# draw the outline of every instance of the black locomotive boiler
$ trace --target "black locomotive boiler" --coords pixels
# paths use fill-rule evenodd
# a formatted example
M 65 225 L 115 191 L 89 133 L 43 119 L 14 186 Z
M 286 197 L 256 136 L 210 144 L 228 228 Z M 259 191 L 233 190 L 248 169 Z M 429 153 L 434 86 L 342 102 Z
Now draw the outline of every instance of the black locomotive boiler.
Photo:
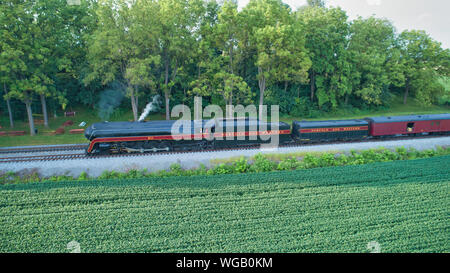
M 259 144 L 270 142 L 270 136 L 277 135 L 281 144 L 292 140 L 291 135 L 290 125 L 283 122 L 274 123 L 261 121 L 256 119 L 221 119 L 219 120 L 182 121 L 181 127 L 177 121 L 121 122 L 106 122 L 96 123 L 92 125 L 85 130 L 85 136 L 90 142 L 86 152 L 90 154 L 103 153 L 119 153 L 172 151 L 187 150 L 201 150 L 228 147 L 235 147 Z

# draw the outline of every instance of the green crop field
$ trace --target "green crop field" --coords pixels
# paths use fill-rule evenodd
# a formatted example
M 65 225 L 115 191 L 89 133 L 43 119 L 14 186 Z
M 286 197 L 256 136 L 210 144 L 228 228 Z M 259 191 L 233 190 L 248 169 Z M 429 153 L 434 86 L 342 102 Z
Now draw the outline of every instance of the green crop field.
M 6 185 L 0 187 L 0 252 L 69 252 L 68 242 L 78 241 L 81 252 L 369 252 L 367 245 L 374 241 L 379 244 L 381 252 L 449 252 L 450 203 L 450 156 L 427 159 L 284 172 L 198 177 L 178 177 L 137 180 L 123 180 L 45 183 Z

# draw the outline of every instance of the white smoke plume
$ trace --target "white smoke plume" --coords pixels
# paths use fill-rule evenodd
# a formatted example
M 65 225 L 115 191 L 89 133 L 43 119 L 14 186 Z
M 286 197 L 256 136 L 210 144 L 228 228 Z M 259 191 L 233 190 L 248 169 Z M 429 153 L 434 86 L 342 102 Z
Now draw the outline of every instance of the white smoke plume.
M 145 109 L 144 110 L 138 120 L 140 122 L 144 120 L 150 112 L 154 111 L 158 109 L 160 105 L 160 95 L 155 95 L 157 96 L 154 96 L 152 101 L 146 105 Z
M 125 91 L 122 87 L 118 82 L 112 82 L 108 87 L 108 88 L 100 93 L 100 99 L 97 106 L 99 110 L 98 115 L 103 121 L 107 121 L 114 112 L 121 104 L 122 101 L 125 96 Z

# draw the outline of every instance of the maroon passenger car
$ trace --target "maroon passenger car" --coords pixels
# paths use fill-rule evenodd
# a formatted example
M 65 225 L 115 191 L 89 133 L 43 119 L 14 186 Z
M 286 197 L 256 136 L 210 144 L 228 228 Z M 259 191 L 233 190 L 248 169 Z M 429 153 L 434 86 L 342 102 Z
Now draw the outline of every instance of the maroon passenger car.
M 376 137 L 379 136 L 406 135 L 427 133 L 432 134 L 450 134 L 450 114 L 436 114 L 432 115 L 412 115 L 404 116 L 382 117 L 377 117 L 365 118 L 370 124 L 370 128 L 369 135 Z

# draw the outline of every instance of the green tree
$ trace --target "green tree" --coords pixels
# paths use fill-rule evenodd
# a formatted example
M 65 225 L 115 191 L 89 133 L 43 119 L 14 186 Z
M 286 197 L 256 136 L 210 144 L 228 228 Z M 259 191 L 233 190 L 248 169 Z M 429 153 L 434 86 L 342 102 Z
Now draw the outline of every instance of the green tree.
M 12 110 L 8 93 L 8 88 L 12 83 L 15 71 L 18 70 L 18 66 L 24 65 L 20 58 L 21 54 L 21 51 L 10 47 L 9 43 L 7 43 L 7 38 L 10 33 L 3 29 L 1 33 L 3 38 L 4 39 L 0 39 L 0 84 L 2 85 L 3 95 L 7 105 L 8 112 L 10 123 L 10 127 L 13 128 L 14 126 L 14 122 Z M 7 17 L 5 16 L 12 16 L 12 13 L 4 13 L 4 17 L 0 17 L 0 24 L 4 25 Z M 4 7 L 0 6 L 0 10 Z
M 238 76 L 239 54 L 239 41 L 242 34 L 241 19 L 238 13 L 237 4 L 232 1 L 225 1 L 218 15 L 218 21 L 211 30 L 209 37 L 205 38 L 211 40 L 208 46 L 213 47 L 217 54 L 211 52 L 207 61 L 204 66 L 206 69 L 204 74 L 198 79 L 192 82 L 193 88 L 192 92 L 204 96 L 210 96 L 216 94 L 220 95 L 223 99 L 226 105 L 233 105 L 233 98 L 239 101 L 248 103 L 251 97 L 251 91 L 247 84 L 239 74 Z
M 82 43 L 82 39 L 78 35 L 81 28 L 88 32 L 90 27 L 85 19 L 89 10 L 90 1 L 84 1 L 78 5 L 68 5 L 66 1 L 58 0 L 48 0 L 46 1 L 35 1 L 32 7 L 32 11 L 34 16 L 34 24 L 38 31 L 34 33 L 34 39 L 47 51 L 41 51 L 45 59 L 40 68 L 45 75 L 49 78 L 51 82 L 47 87 L 37 92 L 40 98 L 44 120 L 44 125 L 48 128 L 47 98 L 51 98 L 56 100 L 61 104 L 63 109 L 66 107 L 67 101 L 65 92 L 56 85 L 62 75 L 70 75 L 70 78 L 74 78 L 75 71 L 73 62 L 74 56 Z M 65 80 L 70 79 L 65 76 Z
M 305 46 L 305 35 L 301 25 L 296 22 L 285 26 L 279 29 L 279 39 L 274 43 L 276 48 L 278 49 L 276 53 L 276 62 L 277 68 L 274 72 L 274 77 L 276 81 L 284 85 L 284 92 L 287 92 L 289 84 L 295 85 L 296 84 L 304 84 L 308 82 L 308 71 L 312 64 L 311 60 L 308 55 L 308 51 Z
M 138 120 L 138 107 L 139 87 L 144 87 L 153 86 L 156 68 L 159 64 L 158 38 L 161 30 L 158 24 L 158 7 L 156 1 L 151 0 L 139 1 L 133 3 L 123 0 L 101 0 L 97 10 L 98 26 L 90 39 L 88 54 L 91 70 L 84 80 L 87 85 L 96 79 L 101 79 L 103 85 L 115 81 L 121 84 L 122 88 L 126 90 L 131 102 L 134 119 Z
M 352 22 L 351 29 L 351 35 L 348 49 L 350 58 L 353 64 L 352 82 L 353 88 L 353 93 L 367 104 L 379 105 L 383 103 L 381 97 L 383 91 L 388 90 L 392 83 L 392 76 L 389 72 L 395 70 L 391 65 L 399 65 L 391 59 L 395 56 L 393 49 L 395 48 L 395 30 L 391 23 L 385 19 L 379 19 L 372 17 L 363 20 L 361 17 Z
M 424 104 L 430 104 L 440 91 L 437 84 L 439 76 L 449 76 L 449 69 L 450 50 L 443 50 L 440 43 L 433 40 L 428 34 L 423 31 L 412 30 L 402 32 L 399 37 L 399 41 L 401 49 L 401 59 L 403 67 L 404 83 L 403 103 L 406 104 L 411 89 L 413 89 L 416 97 Z
M 196 94 L 204 96 L 211 96 L 213 91 L 212 83 L 209 80 L 214 71 L 211 70 L 213 61 L 219 54 L 215 47 L 216 42 L 214 35 L 218 19 L 218 15 L 220 8 L 219 4 L 215 1 L 207 1 L 205 8 L 205 12 L 199 17 L 199 29 L 198 33 L 199 37 L 198 45 L 197 49 L 193 51 L 194 55 L 194 59 L 196 64 L 195 69 L 195 74 L 190 84 L 191 89 L 188 93 L 192 94 Z
M 450 106 L 450 78 L 448 77 L 441 77 L 438 81 L 441 85 L 443 87 L 443 91 L 442 94 L 439 95 L 438 99 L 437 104 Z
M 310 100 L 314 101 L 317 96 L 318 103 L 319 107 L 326 103 L 331 103 L 333 108 L 337 107 L 339 99 L 345 96 L 347 99 L 352 90 L 351 81 L 351 65 L 348 56 L 347 49 L 349 30 L 349 26 L 346 13 L 339 8 L 325 8 L 313 6 L 298 11 L 297 15 L 298 21 L 305 33 L 306 39 L 306 46 L 309 56 L 312 61 L 312 65 L 309 70 L 310 84 Z
M 7 106 L 9 118 L 10 123 L 10 127 L 13 128 L 14 126 L 14 122 L 10 100 L 9 98 L 5 98 L 5 99 Z M 6 80 L 2 79 L 3 85 L 3 89 L 5 97 L 8 93 L 6 85 Z
M 327 1 L 323 0 L 307 0 L 308 5 L 312 7 L 319 7 L 324 8 L 325 6 L 325 2 Z
M 2 3 L 1 7 L 3 11 L 1 18 L 2 37 L 0 41 L 2 50 L 1 61 L 3 80 L 4 90 L 9 90 L 5 96 L 7 100 L 11 98 L 16 98 L 25 102 L 28 114 L 31 134 L 35 134 L 33 116 L 31 112 L 31 104 L 35 95 L 40 98 L 44 120 L 44 125 L 48 128 L 48 118 L 46 102 L 46 98 L 50 97 L 59 102 L 64 109 L 67 102 L 65 93 L 58 89 L 55 82 L 61 74 L 73 74 L 72 59 L 73 48 L 80 44 L 80 39 L 75 35 L 76 27 L 87 29 L 86 25 L 81 26 L 76 24 L 77 20 L 82 20 L 88 6 L 88 0 L 77 6 L 67 5 L 66 1 L 56 0 L 46 1 L 7 1 Z
M 3 2 L 0 6 L 0 82 L 1 86 L 2 84 L 3 96 L 7 105 L 8 113 L 11 127 L 14 127 L 13 113 L 11 108 L 10 99 L 8 95 L 8 86 L 11 86 L 16 72 L 24 68 L 25 64 L 21 59 L 23 52 L 14 46 L 16 43 L 15 31 L 13 27 L 17 17 L 17 13 L 16 6 L 19 2 Z
M 262 106 L 264 101 L 264 94 L 267 87 L 278 79 L 275 77 L 280 74 L 278 70 L 283 69 L 279 62 L 286 54 L 289 50 L 286 46 L 292 44 L 286 41 L 290 39 L 288 34 L 291 33 L 290 29 L 294 21 L 289 7 L 280 0 L 251 0 L 247 6 L 242 10 L 243 22 L 242 24 L 247 33 L 244 34 L 246 45 L 246 51 L 252 52 L 255 56 L 255 65 L 257 68 L 257 77 L 259 89 L 259 105 Z M 260 117 L 262 114 L 262 107 L 260 107 Z M 298 45 L 301 50 L 302 45 Z
M 179 71 L 183 69 L 183 66 L 187 64 L 193 60 L 195 48 L 197 44 L 197 39 L 198 34 L 196 30 L 197 23 L 197 19 L 203 13 L 204 7 L 203 1 L 199 0 L 158 0 L 159 12 L 157 16 L 161 30 L 159 41 L 161 53 L 162 77 L 162 88 L 164 92 L 166 113 L 166 120 L 170 120 L 170 97 L 172 89 L 176 82 L 176 78 Z
M 48 62 L 49 53 L 49 49 L 43 45 L 43 41 L 39 39 L 42 32 L 37 23 L 37 19 L 33 9 L 33 3 L 21 0 L 13 0 L 11 1 L 5 1 L 0 5 L 1 9 L 0 23 L 2 56 L 2 69 L 3 78 L 6 76 L 11 78 L 9 82 L 3 80 L 4 86 L 9 83 L 9 87 L 5 99 L 15 98 L 20 100 L 25 103 L 31 135 L 35 135 L 35 129 L 31 106 L 34 95 L 44 93 L 48 90 L 48 86 L 52 84 L 51 80 L 46 74 L 44 68 Z
M 95 91 L 99 90 L 100 83 L 98 80 L 88 86 L 84 86 L 83 80 L 89 70 L 89 66 L 87 58 L 88 46 L 88 40 L 97 26 L 97 19 L 96 14 L 97 4 L 97 0 L 83 0 L 78 3 L 70 5 L 68 1 L 66 7 L 63 11 L 62 15 L 64 19 L 64 24 L 60 32 L 64 38 L 60 51 L 64 53 L 64 57 L 68 60 L 66 66 L 55 75 L 54 80 L 58 92 L 63 93 L 68 100 L 68 106 L 79 102 L 91 106 L 95 105 Z M 66 1 L 62 0 L 63 4 Z

